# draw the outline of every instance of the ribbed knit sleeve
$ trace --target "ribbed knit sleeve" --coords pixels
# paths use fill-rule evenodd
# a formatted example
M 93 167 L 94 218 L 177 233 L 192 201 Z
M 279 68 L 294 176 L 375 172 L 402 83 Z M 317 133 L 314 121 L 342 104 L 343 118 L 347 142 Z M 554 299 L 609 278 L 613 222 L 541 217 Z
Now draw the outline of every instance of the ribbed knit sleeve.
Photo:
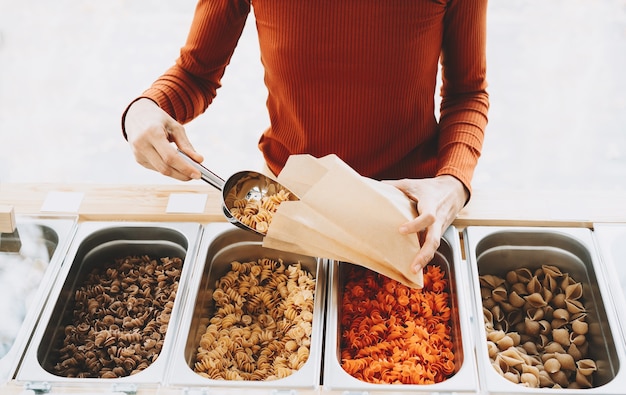
M 443 77 L 438 161 L 437 175 L 448 174 L 455 176 L 471 191 L 471 179 L 481 152 L 489 105 L 489 99 L 486 89 L 486 0 L 451 0 L 446 15 L 441 60 Z
M 215 96 L 226 67 L 230 60 L 244 27 L 250 8 L 249 3 L 242 0 L 200 0 L 197 5 L 190 31 L 186 43 L 180 51 L 180 55 L 175 64 L 168 70 L 142 95 L 150 98 L 180 123 L 187 123 L 205 111 Z

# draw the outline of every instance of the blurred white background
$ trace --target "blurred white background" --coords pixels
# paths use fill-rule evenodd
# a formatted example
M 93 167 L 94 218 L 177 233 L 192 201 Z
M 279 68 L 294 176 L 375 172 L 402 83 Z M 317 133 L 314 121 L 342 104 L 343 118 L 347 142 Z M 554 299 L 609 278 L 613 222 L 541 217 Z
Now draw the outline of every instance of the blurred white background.
M 172 64 L 185 40 L 196 0 L 56 0 L 0 0 L 0 183 L 29 182 L 152 184 L 180 183 L 138 166 L 120 132 L 120 116 L 126 105 Z M 491 108 L 483 154 L 474 178 L 474 188 L 499 188 L 567 190 L 579 189 L 626 190 L 626 4 L 626 0 L 490 0 L 488 19 L 488 74 Z M 224 177 L 243 168 L 258 168 L 263 161 L 255 143 L 269 122 L 265 110 L 265 93 L 253 18 L 250 19 L 215 101 L 205 114 L 185 127 L 196 148 L 206 157 L 205 165 Z

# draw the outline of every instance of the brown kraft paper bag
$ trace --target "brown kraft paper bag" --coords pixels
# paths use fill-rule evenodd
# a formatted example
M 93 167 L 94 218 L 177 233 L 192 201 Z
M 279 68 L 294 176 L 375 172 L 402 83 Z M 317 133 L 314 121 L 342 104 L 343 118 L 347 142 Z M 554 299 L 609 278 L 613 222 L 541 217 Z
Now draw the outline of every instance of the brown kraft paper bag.
M 399 226 L 417 215 L 414 203 L 398 189 L 388 184 L 361 176 L 335 155 L 330 155 L 317 159 L 310 155 L 291 155 L 277 180 L 297 195 L 301 200 L 282 202 L 274 215 L 263 243 L 265 247 L 313 256 L 338 260 L 364 266 L 413 288 L 423 288 L 423 272 L 413 273 L 409 265 L 421 247 L 416 234 L 403 235 L 398 230 Z

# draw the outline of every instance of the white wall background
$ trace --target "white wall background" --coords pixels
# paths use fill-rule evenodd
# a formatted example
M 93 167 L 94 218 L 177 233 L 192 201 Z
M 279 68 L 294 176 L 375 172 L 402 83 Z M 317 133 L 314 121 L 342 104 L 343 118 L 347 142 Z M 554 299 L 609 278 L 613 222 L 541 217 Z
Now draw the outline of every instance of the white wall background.
M 0 0 L 0 182 L 137 183 L 179 183 L 137 165 L 120 133 L 120 116 L 127 103 L 140 93 L 173 62 L 185 40 L 196 0 L 56 0 Z M 484 149 L 474 180 L 474 188 L 579 189 L 626 190 L 626 73 L 626 0 L 490 0 L 488 50 L 491 109 Z M 263 161 L 255 143 L 269 121 L 265 112 L 265 94 L 253 19 L 249 21 L 215 102 L 206 113 L 186 127 L 195 147 L 206 156 L 205 165 L 224 177 L 242 168 L 258 168 Z

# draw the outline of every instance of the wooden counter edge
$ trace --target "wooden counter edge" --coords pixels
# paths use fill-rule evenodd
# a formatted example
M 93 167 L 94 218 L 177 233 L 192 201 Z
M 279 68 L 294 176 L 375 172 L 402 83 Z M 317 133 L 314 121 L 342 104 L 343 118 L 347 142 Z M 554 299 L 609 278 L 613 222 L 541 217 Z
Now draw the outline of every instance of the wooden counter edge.
M 147 184 L 136 185 L 32 183 L 0 183 L 0 205 L 13 206 L 16 214 L 30 215 L 55 214 L 41 211 L 42 205 L 50 192 L 83 192 L 83 198 L 77 213 L 55 213 L 60 214 L 77 214 L 81 221 L 169 221 L 217 222 L 225 220 L 221 208 L 221 193 L 208 185 L 186 184 L 159 185 Z M 453 225 L 461 228 L 468 226 L 563 226 L 590 227 L 599 222 L 626 223 L 626 191 L 536 191 L 488 190 L 474 190 L 471 201 L 459 214 Z M 168 201 L 172 193 L 196 193 L 208 195 L 205 210 L 200 213 L 177 213 L 167 212 Z
M 0 184 L 0 205 L 13 205 L 16 214 L 29 215 L 40 215 L 71 214 L 78 215 L 80 221 L 131 221 L 212 222 L 225 220 L 221 208 L 221 193 L 207 185 L 127 185 L 87 184 L 50 184 L 14 183 L 12 184 Z M 195 213 L 176 213 L 167 211 L 170 196 L 175 193 L 194 193 L 207 195 L 206 204 L 203 212 Z M 42 206 L 50 192 L 78 192 L 83 194 L 81 202 L 77 212 L 56 212 L 42 211 Z

